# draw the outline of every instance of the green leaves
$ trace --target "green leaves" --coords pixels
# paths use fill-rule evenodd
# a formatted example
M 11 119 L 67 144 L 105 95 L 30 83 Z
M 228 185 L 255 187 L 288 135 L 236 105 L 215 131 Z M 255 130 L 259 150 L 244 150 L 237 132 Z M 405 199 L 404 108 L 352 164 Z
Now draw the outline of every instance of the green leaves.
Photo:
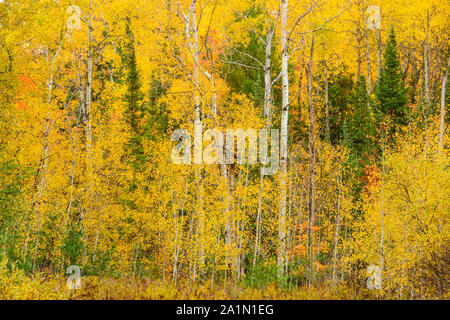
M 407 93 L 403 81 L 403 76 L 402 74 L 395 36 L 394 30 L 392 27 L 384 54 L 384 60 L 381 72 L 380 78 L 378 81 L 375 93 L 378 101 L 378 108 L 380 120 L 384 119 L 386 116 L 390 116 L 395 124 L 400 125 L 405 125 L 407 121 L 406 118 Z

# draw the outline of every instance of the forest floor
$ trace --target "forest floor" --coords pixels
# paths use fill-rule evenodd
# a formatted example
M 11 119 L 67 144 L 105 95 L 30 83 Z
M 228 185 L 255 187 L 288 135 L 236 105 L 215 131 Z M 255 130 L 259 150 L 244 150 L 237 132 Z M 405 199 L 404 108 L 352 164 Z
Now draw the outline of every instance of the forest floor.
M 69 289 L 67 283 L 67 276 L 63 275 L 49 276 L 37 276 L 33 277 L 16 274 L 11 274 L 6 278 L 4 273 L 0 278 L 0 299 L 13 300 L 17 299 L 36 300 L 44 299 L 71 300 L 279 300 L 343 300 L 366 299 L 392 299 L 389 297 L 380 295 L 379 290 L 369 290 L 363 287 L 351 288 L 344 286 L 333 287 L 329 284 L 323 284 L 315 286 L 291 286 L 283 287 L 276 284 L 268 284 L 259 288 L 253 288 L 237 283 L 218 284 L 211 288 L 210 281 L 194 284 L 190 282 L 180 283 L 174 286 L 172 282 L 142 278 L 135 279 L 127 278 L 103 278 L 95 276 L 82 277 L 81 289 Z

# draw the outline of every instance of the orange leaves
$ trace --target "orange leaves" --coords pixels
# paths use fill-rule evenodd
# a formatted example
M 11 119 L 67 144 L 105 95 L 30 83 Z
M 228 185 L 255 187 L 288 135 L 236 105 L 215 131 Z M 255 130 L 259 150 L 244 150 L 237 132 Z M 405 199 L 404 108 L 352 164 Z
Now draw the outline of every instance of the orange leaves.
M 20 81 L 21 86 L 18 88 L 18 94 L 16 98 L 17 102 L 17 109 L 25 111 L 27 108 L 27 97 L 36 93 L 38 89 L 35 82 L 33 81 L 31 77 L 25 75 L 21 75 L 18 77 Z

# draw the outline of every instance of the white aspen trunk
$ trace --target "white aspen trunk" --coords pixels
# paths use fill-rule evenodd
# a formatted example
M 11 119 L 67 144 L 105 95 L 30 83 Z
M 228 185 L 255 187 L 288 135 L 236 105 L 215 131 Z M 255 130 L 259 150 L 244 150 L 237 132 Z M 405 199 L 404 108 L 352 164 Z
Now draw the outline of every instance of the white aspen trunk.
M 278 240 L 279 242 L 277 255 L 278 273 L 279 278 L 283 275 L 285 259 L 286 241 L 285 221 L 286 217 L 287 179 L 287 153 L 288 131 L 289 101 L 289 89 L 288 66 L 288 58 L 287 35 L 286 26 L 287 28 L 288 0 L 282 0 L 281 31 L 282 63 L 282 99 L 281 122 L 280 153 L 280 167 L 281 171 L 280 188 L 280 208 L 278 220 Z
M 333 254 L 333 265 L 332 282 L 333 286 L 336 286 L 337 282 L 337 271 L 338 249 L 338 241 L 340 224 L 341 214 L 340 212 L 341 208 L 341 194 L 342 172 L 342 166 L 340 169 L 340 174 L 338 182 L 338 192 L 337 209 L 335 225 L 334 243 Z
M 198 93 L 199 83 L 198 42 L 197 17 L 197 0 L 192 0 L 190 10 L 192 18 L 191 19 L 191 23 L 193 43 L 192 45 L 193 49 L 192 52 L 194 63 L 194 80 L 195 90 L 194 101 L 195 105 L 194 106 L 195 120 L 201 122 L 200 98 Z M 201 168 L 199 165 L 196 173 L 196 177 L 198 189 L 198 210 L 197 215 L 199 224 L 197 230 L 199 240 L 197 244 L 199 248 L 200 271 L 201 273 L 204 263 L 204 251 L 202 243 L 200 239 L 204 229 L 203 204 L 202 190 L 201 183 Z M 194 266 L 194 282 L 196 275 L 196 263 Z M 189 24 L 188 27 L 189 30 Z
M 92 84 L 93 62 L 93 34 L 92 15 L 93 5 L 92 0 L 90 0 L 89 10 L 89 14 L 87 22 L 88 24 L 88 46 L 87 69 L 86 97 L 85 107 L 87 124 L 86 131 L 86 145 L 88 156 L 88 182 L 90 178 L 92 167 L 92 156 L 91 152 L 92 140 L 92 120 L 91 113 L 92 91 Z
M 82 76 L 80 72 L 77 73 L 78 79 L 78 87 L 80 103 L 79 107 L 80 107 L 79 115 L 77 121 L 78 124 L 81 118 L 85 123 L 87 121 L 86 116 L 85 96 L 85 92 L 83 86 L 83 81 Z M 83 210 L 80 210 L 80 217 L 81 227 L 84 228 L 84 215 Z M 74 178 L 74 177 L 76 162 L 75 163 L 72 169 L 73 169 L 73 173 L 72 178 Z M 70 211 L 68 210 L 67 216 L 66 219 L 66 225 L 69 218 Z M 70 202 L 70 208 L 73 202 Z M 83 236 L 83 241 L 84 239 L 84 234 Z M 76 161 L 76 159 L 73 160 Z
M 217 94 L 215 84 L 214 74 L 213 71 L 209 72 L 201 65 L 198 59 L 199 52 L 198 45 L 197 15 L 196 5 L 197 0 L 192 0 L 191 4 L 192 26 L 193 41 L 191 49 L 194 62 L 194 82 L 197 89 L 199 85 L 198 79 L 199 69 L 209 81 L 212 89 L 211 108 L 212 113 L 215 119 L 217 116 Z M 230 200 L 230 192 L 228 182 L 228 173 L 226 162 L 220 165 L 221 174 L 227 187 L 226 190 L 225 200 L 227 203 L 225 210 L 225 215 L 229 217 L 226 228 L 226 243 L 231 246 L 232 234 L 233 217 L 229 216 L 230 208 L 229 210 Z M 199 99 L 198 95 L 196 95 L 196 120 L 200 120 Z M 200 257 L 201 265 L 204 266 L 204 251 L 202 247 L 200 250 Z M 204 229 L 204 222 L 202 217 L 199 222 L 200 224 L 200 234 L 202 234 Z M 213 66 L 213 62 L 211 59 L 211 66 Z
M 39 215 L 38 222 L 38 228 L 36 242 L 36 246 L 33 259 L 33 274 L 35 271 L 35 263 L 36 255 L 39 243 L 39 238 L 41 222 L 42 214 L 40 207 L 40 203 L 42 202 L 42 198 L 45 191 L 46 183 L 46 175 L 48 163 L 48 149 L 49 123 L 49 115 L 47 112 L 46 124 L 46 128 L 44 134 L 44 142 L 42 155 L 41 162 L 43 171 L 43 175 L 40 182 L 39 186 L 39 190 L 37 204 L 33 205 L 36 211 Z M 48 90 L 47 104 L 50 106 L 52 101 L 52 97 L 54 81 L 54 65 L 57 58 L 59 54 L 61 49 L 64 36 L 63 36 L 60 41 L 59 45 L 51 60 L 51 70 L 50 75 L 47 86 Z M 28 229 L 27 234 L 25 248 L 25 254 L 26 256 L 26 251 L 30 229 Z M 48 50 L 47 53 L 48 56 Z
M 302 106 L 301 102 L 302 98 L 301 96 L 302 90 L 303 70 L 303 57 L 301 58 L 302 60 L 302 62 L 300 62 L 300 54 L 299 57 L 299 61 L 298 66 L 299 70 L 298 89 L 297 100 L 299 117 L 298 120 L 300 125 L 302 120 L 302 114 L 301 116 L 302 110 Z
M 72 150 L 74 155 L 74 159 L 72 161 L 72 170 L 70 180 L 70 190 L 69 203 L 67 209 L 66 217 L 65 222 L 65 226 L 67 226 L 68 221 L 70 214 L 73 201 L 74 182 L 75 176 L 76 165 L 77 157 L 76 142 L 75 142 L 73 137 L 72 136 L 72 132 L 71 127 L 68 121 L 67 122 L 69 135 L 71 136 L 72 146 Z
M 328 69 L 327 64 L 325 59 L 324 61 L 325 75 L 324 79 L 325 85 L 325 99 L 326 115 L 325 134 L 325 135 L 327 142 L 330 142 L 330 125 L 329 106 L 329 96 L 328 77 Z
M 357 74 L 356 81 L 357 83 L 360 81 L 361 75 L 361 65 L 362 61 L 361 52 L 361 41 L 359 29 L 358 27 L 357 40 L 358 45 L 357 50 Z
M 48 157 L 48 146 L 49 142 L 48 139 L 50 130 L 49 121 L 49 114 L 47 113 L 46 121 L 46 125 L 44 133 L 44 141 L 41 160 L 42 170 L 42 176 L 39 183 L 38 192 L 38 199 L 35 205 L 35 210 L 38 214 L 37 228 L 37 232 L 35 244 L 35 248 L 33 256 L 33 264 L 32 271 L 34 275 L 36 266 L 36 260 L 39 244 L 40 230 L 42 222 L 42 210 L 41 205 L 46 188 L 47 169 L 49 160 Z
M 382 187 L 381 194 L 381 202 L 380 225 L 380 255 L 379 260 L 380 258 L 380 265 L 381 275 L 383 275 L 384 265 L 384 209 L 384 186 L 385 164 L 385 160 L 386 138 L 386 128 L 383 129 L 382 154 L 382 170 L 381 189 Z M 381 276 L 380 284 L 380 288 L 382 289 L 383 283 L 383 277 Z
M 377 81 L 377 84 L 381 74 L 381 40 L 380 29 L 377 29 L 376 33 L 377 39 L 377 66 L 376 83 Z
M 270 132 L 271 123 L 272 107 L 272 93 L 271 60 L 272 41 L 276 28 L 275 24 L 267 33 L 266 39 L 266 43 L 264 73 L 265 88 L 264 97 L 264 116 L 266 120 L 266 128 L 267 132 Z M 260 226 L 262 210 L 262 203 L 264 188 L 264 181 L 263 166 L 261 166 L 260 173 L 260 179 L 259 194 L 257 214 L 256 221 L 256 231 L 254 249 L 253 269 L 256 263 L 259 252 L 259 248 L 261 231 L 261 226 Z
M 139 250 L 139 241 L 136 247 L 134 260 L 133 267 L 133 277 L 135 277 L 137 268 L 137 261 Z
M 181 217 L 181 225 L 180 227 L 181 233 L 179 237 L 179 239 L 177 239 L 177 243 L 175 243 L 174 261 L 173 266 L 173 283 L 176 288 L 178 276 L 178 263 L 180 248 L 182 240 L 182 233 L 183 229 L 182 218 L 184 217 Z
M 314 109 L 312 97 L 313 60 L 314 44 L 314 34 L 312 38 L 310 55 L 309 68 L 308 88 L 309 110 L 310 119 L 309 140 L 309 215 L 308 246 L 308 250 L 310 269 L 310 275 L 311 277 L 312 266 L 314 259 L 314 253 L 312 249 L 314 241 L 315 208 L 315 136 Z
M 272 117 L 271 118 L 272 112 L 272 89 L 271 66 L 271 58 L 272 42 L 274 34 L 275 34 L 276 26 L 275 24 L 271 29 L 271 30 L 267 32 L 266 41 L 265 55 L 264 76 L 265 83 L 264 102 L 264 115 L 266 119 L 266 129 L 270 128 Z
M 340 261 L 342 262 L 340 263 L 341 267 L 340 281 L 341 283 L 344 281 L 344 277 L 346 266 L 346 261 L 345 263 L 347 248 L 347 228 L 345 228 L 344 235 L 343 244 L 342 255 Z M 345 225 L 345 215 L 343 218 L 342 225 Z
M 62 46 L 63 39 L 61 39 L 57 50 L 54 55 L 52 59 L 51 66 L 51 73 L 50 78 L 48 84 L 48 97 L 47 101 L 50 106 L 52 99 L 53 88 L 54 82 L 54 64 L 56 60 L 57 56 L 58 56 Z
M 299 228 L 298 245 L 299 249 L 301 247 L 302 233 L 303 215 L 304 194 L 304 193 L 304 180 L 300 188 L 300 194 L 299 213 Z M 300 257 L 300 249 L 298 252 L 298 257 Z
M 430 101 L 430 94 L 429 73 L 429 61 L 428 57 L 429 53 L 429 13 L 427 10 L 427 23 L 426 40 L 424 46 L 424 53 L 423 57 L 424 69 L 424 80 L 425 98 L 426 108 L 428 109 Z
M 264 187 L 263 180 L 264 175 L 262 173 L 262 167 L 261 169 L 260 179 L 259 194 L 258 205 L 256 221 L 256 231 L 254 247 L 253 268 L 255 267 L 256 263 L 259 253 L 259 248 L 261 229 L 260 225 L 262 206 L 262 195 L 264 191 Z
M 176 285 L 177 280 L 178 254 L 177 249 L 179 240 L 178 231 L 178 215 L 176 211 L 175 205 L 174 192 L 171 186 L 171 194 L 172 206 L 174 225 L 174 230 L 175 234 L 174 237 L 174 243 L 173 248 L 174 246 L 173 261 L 173 268 L 172 279 L 175 287 Z M 181 232 L 182 230 L 182 218 L 181 220 Z
M 197 15 L 196 10 L 196 0 L 192 0 L 191 4 L 192 22 L 193 43 L 191 51 L 193 51 L 194 64 L 196 65 L 196 71 L 197 76 L 196 85 L 198 88 L 198 75 L 199 69 L 209 81 L 212 89 L 211 107 L 214 118 L 217 118 L 217 95 L 213 70 L 209 72 L 201 65 L 198 59 L 199 52 L 198 45 Z M 230 246 L 232 245 L 234 217 L 230 216 L 230 193 L 229 178 L 234 178 L 230 175 L 229 177 L 226 163 L 219 164 L 222 177 L 226 186 L 226 193 L 225 197 L 226 205 L 224 213 L 228 218 L 226 228 L 226 244 Z M 200 248 L 200 257 L 201 265 L 203 268 L 205 259 L 204 254 L 204 249 Z M 200 225 L 200 234 L 203 234 L 204 230 L 204 217 L 199 221 Z M 211 59 L 211 66 L 213 66 L 213 62 Z
M 191 0 L 190 7 L 187 14 L 184 13 L 178 1 L 178 4 L 180 13 L 184 19 L 186 43 L 190 50 L 194 62 L 193 67 L 193 76 L 192 78 L 194 86 L 194 117 L 196 125 L 202 125 L 202 118 L 199 91 L 199 74 L 198 51 L 197 22 L 197 0 Z M 195 176 L 197 188 L 197 208 L 196 217 L 199 224 L 197 228 L 193 228 L 194 216 L 191 220 L 191 225 L 190 229 L 197 237 L 195 252 L 198 252 L 199 257 L 195 256 L 193 270 L 191 267 L 191 278 L 194 282 L 196 278 L 197 260 L 204 261 L 204 254 L 200 244 L 198 236 L 202 233 L 203 227 L 203 203 L 201 171 L 202 155 L 202 149 L 198 150 L 194 147 L 194 161 L 197 166 Z M 191 43 L 191 29 L 192 33 L 193 43 Z M 200 133 L 199 139 L 202 138 Z
M 443 138 L 445 130 L 446 105 L 446 87 L 450 65 L 450 56 L 448 59 L 447 65 L 447 69 L 445 73 L 445 75 L 443 75 L 441 93 L 441 97 L 440 116 L 439 137 L 439 146 L 438 151 L 440 155 L 440 153 L 443 147 Z
M 184 201 L 182 203 L 181 218 L 180 233 L 178 243 L 176 249 L 176 253 L 174 261 L 174 283 L 175 287 L 177 283 L 178 271 L 178 263 L 180 251 L 181 246 L 183 238 L 183 225 L 184 211 L 184 207 L 186 202 L 188 186 L 187 180 L 186 179 L 185 197 Z
M 88 42 L 87 65 L 86 99 L 85 102 L 85 112 L 86 126 L 85 130 L 86 142 L 87 164 L 86 178 L 87 180 L 87 192 L 89 199 L 89 214 L 92 210 L 92 192 L 91 188 L 92 180 L 92 118 L 91 113 L 92 91 L 93 58 L 93 27 L 92 22 L 93 2 L 94 1 L 90 0 L 89 5 L 89 12 L 87 21 L 88 27 Z M 84 265 L 86 257 L 87 249 L 87 242 L 84 246 L 84 251 L 82 261 Z M 89 235 L 87 233 L 87 238 Z
M 424 156 L 425 160 L 427 159 L 428 147 L 428 116 L 430 105 L 430 78 L 429 71 L 430 67 L 429 62 L 429 24 L 430 20 L 429 13 L 427 10 L 427 20 L 426 39 L 424 45 L 423 66 L 424 64 L 424 82 L 425 96 L 424 117 L 425 135 Z
M 316 237 L 313 237 L 312 242 L 313 240 L 313 252 L 314 262 L 315 260 L 316 255 L 319 251 L 319 249 L 321 244 L 322 238 L 321 239 L 322 234 L 320 231 L 321 227 L 322 205 L 323 201 L 322 200 L 322 193 L 318 193 L 317 204 L 317 211 L 316 209 L 317 214 L 315 215 L 318 217 L 314 220 L 317 220 L 317 228 L 319 231 L 317 235 L 317 242 L 315 241 Z M 318 150 L 318 154 L 319 160 L 318 158 L 319 168 L 319 175 L 318 182 L 319 186 L 324 184 L 323 183 L 323 167 L 324 169 L 323 152 L 324 144 L 320 144 L 318 149 L 314 150 Z M 317 269 L 316 266 L 313 265 L 314 271 L 318 270 Z
M 289 179 L 289 191 L 288 189 L 289 199 L 288 213 L 287 222 L 287 229 L 286 244 L 285 265 L 285 272 L 287 276 L 289 273 L 289 252 L 291 248 L 290 246 L 291 242 L 291 221 L 292 201 L 292 177 L 290 174 Z M 292 160 L 290 163 L 290 170 L 288 171 L 292 172 Z
M 362 26 L 364 23 L 364 15 L 361 1 L 357 3 L 360 14 L 360 18 L 358 22 L 356 22 L 356 30 L 357 50 L 357 72 L 356 83 L 360 82 L 361 74 L 362 57 L 361 50 L 361 44 L 363 39 L 363 35 L 361 34 Z
M 367 54 L 367 91 L 369 99 L 368 100 L 368 106 L 370 112 L 370 98 L 372 90 L 371 70 L 370 48 L 369 35 L 369 31 L 367 27 L 364 29 L 366 30 L 365 34 L 366 38 Z

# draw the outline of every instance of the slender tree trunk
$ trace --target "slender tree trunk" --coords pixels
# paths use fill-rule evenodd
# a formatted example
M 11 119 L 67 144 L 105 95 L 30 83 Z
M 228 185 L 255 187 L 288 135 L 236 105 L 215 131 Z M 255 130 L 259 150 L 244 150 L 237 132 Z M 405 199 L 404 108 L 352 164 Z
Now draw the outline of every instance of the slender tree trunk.
M 381 275 L 383 275 L 384 265 L 384 185 L 385 167 L 386 135 L 387 129 L 383 127 L 383 131 L 382 136 L 383 134 L 382 143 L 382 168 L 381 189 L 381 203 L 380 224 L 380 265 Z M 383 279 L 381 276 L 381 278 L 380 285 L 382 290 Z
M 368 107 L 370 111 L 370 98 L 372 90 L 371 67 L 370 48 L 369 35 L 369 31 L 367 27 L 365 29 L 367 56 L 367 83 L 368 103 Z
M 429 24 L 430 20 L 429 13 L 427 10 L 427 18 L 426 39 L 424 45 L 424 53 L 423 57 L 424 73 L 425 105 L 423 109 L 424 123 L 425 131 L 425 135 L 424 154 L 425 160 L 427 159 L 428 149 L 428 116 L 430 108 L 430 72 L 429 57 L 428 59 L 429 53 Z
M 289 256 L 291 240 L 291 215 L 293 198 L 292 195 L 292 175 L 289 175 L 289 186 L 288 190 L 289 200 L 288 210 L 287 225 L 286 247 L 285 266 L 285 271 L 286 275 L 289 275 Z M 289 165 L 290 169 L 289 168 L 289 172 L 292 172 L 292 160 Z
M 312 37 L 309 66 L 308 89 L 308 97 L 310 122 L 309 135 L 309 216 L 308 239 L 308 248 L 309 262 L 310 270 L 309 275 L 311 278 L 312 272 L 312 265 L 314 261 L 314 252 L 313 248 L 314 244 L 314 235 L 315 213 L 315 133 L 314 112 L 314 108 L 312 96 L 313 61 L 314 47 L 314 34 Z
M 329 96 L 328 77 L 328 69 L 327 65 L 326 60 L 324 60 L 325 76 L 324 75 L 325 91 L 325 102 L 326 114 L 325 133 L 325 137 L 327 142 L 330 143 L 330 124 L 329 105 Z
M 92 211 L 93 200 L 92 197 L 92 175 L 93 171 L 92 164 L 92 117 L 91 113 L 92 93 L 93 60 L 93 26 L 92 22 L 93 6 L 93 0 L 90 0 L 89 5 L 89 12 L 87 21 L 88 29 L 88 42 L 87 65 L 87 76 L 86 89 L 85 112 L 84 114 L 86 122 L 85 134 L 86 138 L 87 168 L 86 172 L 87 188 L 87 194 L 89 198 L 89 213 L 93 212 Z M 84 265 L 86 257 L 87 251 L 87 239 L 84 245 L 84 251 L 82 261 Z
M 186 16 L 180 7 L 181 14 L 184 16 L 186 41 L 191 53 L 194 62 L 193 67 L 194 101 L 194 112 L 195 126 L 197 129 L 195 131 L 195 137 L 198 141 L 202 141 L 202 118 L 199 91 L 199 70 L 198 53 L 197 6 L 197 0 L 191 0 L 189 12 Z M 197 259 L 201 260 L 201 264 L 203 267 L 204 255 L 204 251 L 201 242 L 199 240 L 204 228 L 203 205 L 203 197 L 201 173 L 202 155 L 202 149 L 194 147 L 194 162 L 197 166 L 195 176 L 196 174 L 197 196 L 197 208 L 196 216 L 198 223 L 198 227 L 193 229 L 197 237 L 196 245 L 197 247 L 195 250 L 199 256 L 195 258 L 192 276 L 192 280 L 195 281 L 197 268 Z M 191 40 L 191 30 L 192 32 L 192 43 Z
M 37 202 L 35 206 L 35 210 L 38 214 L 37 227 L 37 232 L 35 244 L 35 248 L 33 256 L 33 266 L 32 271 L 34 275 L 36 268 L 36 261 L 37 253 L 39 246 L 40 234 L 40 230 L 42 223 L 42 205 L 44 194 L 46 190 L 47 184 L 47 169 L 49 161 L 49 155 L 48 151 L 49 147 L 49 143 L 48 139 L 50 131 L 49 121 L 49 114 L 47 114 L 46 121 L 46 125 L 44 133 L 44 141 L 42 154 L 41 158 L 42 168 L 42 175 L 39 183 L 38 192 L 38 197 Z
M 275 24 L 267 33 L 266 40 L 265 60 L 264 73 L 265 88 L 264 97 L 264 115 L 266 122 L 266 128 L 267 132 L 270 132 L 271 123 L 272 107 L 272 88 L 271 65 L 271 60 L 272 42 L 274 34 L 275 34 L 276 26 Z M 264 165 L 262 163 L 260 170 L 260 179 L 259 194 L 257 214 L 256 221 L 256 231 L 254 248 L 253 267 L 254 268 L 258 257 L 259 251 L 260 240 L 261 232 L 261 222 L 262 206 L 264 187 L 264 178 L 263 169 Z
M 238 277 L 238 281 L 240 280 L 243 272 L 243 261 L 245 257 L 245 252 L 243 249 L 243 240 L 245 224 L 245 219 L 241 219 L 240 234 L 238 248 L 238 258 L 237 265 Z M 249 164 L 248 162 L 246 167 L 245 182 L 245 190 L 248 190 L 248 182 L 249 168 Z M 243 214 L 244 218 L 246 216 L 247 200 L 247 193 L 244 194 L 243 207 Z
M 70 190 L 69 203 L 67 207 L 67 210 L 65 222 L 65 226 L 67 226 L 68 221 L 70 214 L 73 201 L 74 183 L 76 167 L 77 157 L 78 154 L 76 144 L 72 135 L 71 125 L 67 119 L 67 121 L 68 131 L 71 138 L 72 146 L 72 150 L 74 155 L 74 159 L 72 161 L 72 170 L 70 180 Z
M 40 209 L 40 205 L 44 191 L 46 182 L 46 174 L 48 163 L 48 148 L 49 124 L 49 114 L 47 114 L 46 123 L 46 128 L 44 134 L 44 143 L 42 157 L 40 162 L 43 166 L 43 174 L 42 178 L 40 185 L 39 196 L 37 202 L 37 206 L 34 204 L 32 204 L 32 211 L 34 207 L 39 214 L 38 225 L 38 232 L 36 242 L 36 247 L 39 242 L 39 237 L 42 213 Z M 61 50 L 64 38 L 64 34 L 60 41 L 57 49 L 52 58 L 51 63 L 50 70 L 51 68 L 50 76 L 47 85 L 48 90 L 47 103 L 50 107 L 52 100 L 52 96 L 54 84 L 54 72 L 55 62 Z M 33 259 L 33 274 L 35 271 L 35 263 L 36 253 L 37 247 L 36 248 L 35 253 Z M 25 249 L 27 245 L 30 230 L 28 228 L 26 244 Z M 44 189 L 41 189 L 43 183 Z M 48 56 L 48 50 L 47 52 L 47 58 Z M 25 256 L 26 254 L 26 248 L 25 250 Z
M 288 0 L 282 0 L 281 33 L 282 61 L 282 99 L 281 122 L 280 156 L 280 167 L 281 171 L 280 188 L 280 208 L 278 220 L 278 241 L 279 241 L 277 254 L 278 274 L 279 279 L 283 275 L 285 259 L 286 243 L 286 232 L 285 228 L 286 212 L 287 184 L 287 157 L 288 127 L 289 105 L 289 89 L 288 64 L 287 29 Z
M 333 265 L 332 282 L 333 286 L 336 286 L 337 282 L 337 271 L 338 249 L 338 241 L 341 216 L 341 194 L 342 172 L 342 166 L 340 169 L 340 174 L 338 184 L 338 191 L 337 210 L 335 219 L 335 232 L 334 237 L 333 258 Z
M 361 50 L 361 38 L 360 29 L 358 25 L 357 27 L 357 75 L 356 80 L 357 84 L 360 80 L 361 76 L 361 65 L 362 61 Z
M 93 5 L 92 0 L 90 0 L 89 14 L 88 21 L 88 46 L 87 69 L 86 98 L 85 109 L 86 107 L 86 118 L 87 122 L 86 133 L 86 145 L 88 156 L 88 181 L 90 178 L 92 167 L 92 156 L 91 152 L 92 142 L 92 118 L 91 114 L 92 92 L 92 86 L 93 64 L 93 32 L 92 17 Z
M 267 33 L 266 40 L 265 56 L 264 77 L 265 84 L 264 101 L 264 114 L 266 121 L 266 129 L 269 129 L 271 124 L 272 104 L 272 89 L 271 66 L 271 60 L 272 42 L 274 34 L 275 34 L 276 26 L 275 24 Z
M 376 81 L 378 84 L 378 79 L 380 78 L 381 72 L 381 40 L 380 29 L 377 29 L 376 33 L 377 39 L 377 70 Z
M 440 153 L 443 147 L 443 138 L 445 130 L 446 105 L 446 87 L 450 65 L 450 56 L 448 59 L 446 73 L 445 71 L 445 75 L 443 75 L 441 92 L 441 96 L 440 117 L 439 138 L 439 146 L 438 151 L 440 155 Z
M 303 62 L 304 61 L 300 62 L 300 54 L 299 57 L 299 61 L 298 66 L 299 70 L 298 89 L 297 99 L 298 109 L 298 114 L 299 112 L 298 119 L 300 125 L 301 125 L 302 117 L 301 112 L 302 114 L 302 106 L 301 97 L 302 89 L 303 71 Z
M 424 80 L 425 98 L 426 108 L 428 109 L 430 101 L 430 94 L 429 73 L 429 61 L 428 57 L 429 53 L 429 13 L 427 10 L 427 24 L 426 39 L 424 45 L 424 53 L 423 57 L 424 71 Z
M 184 199 L 181 203 L 181 216 L 178 220 L 178 215 L 174 206 L 175 201 L 174 200 L 173 191 L 171 191 L 173 211 L 173 214 L 175 226 L 174 252 L 173 267 L 173 275 L 172 275 L 174 286 L 178 285 L 177 284 L 178 272 L 178 264 L 180 248 L 183 238 L 183 227 L 184 207 L 186 200 L 187 196 L 188 184 L 188 180 L 186 177 L 186 183 L 185 188 Z
M 259 253 L 260 240 L 261 230 L 261 226 L 260 222 L 261 222 L 262 207 L 262 203 L 264 188 L 263 178 L 264 176 L 262 172 L 262 168 L 261 167 L 260 174 L 260 179 L 259 194 L 258 205 L 256 221 L 256 230 L 254 248 L 253 264 L 253 268 L 255 267 L 256 263 Z

